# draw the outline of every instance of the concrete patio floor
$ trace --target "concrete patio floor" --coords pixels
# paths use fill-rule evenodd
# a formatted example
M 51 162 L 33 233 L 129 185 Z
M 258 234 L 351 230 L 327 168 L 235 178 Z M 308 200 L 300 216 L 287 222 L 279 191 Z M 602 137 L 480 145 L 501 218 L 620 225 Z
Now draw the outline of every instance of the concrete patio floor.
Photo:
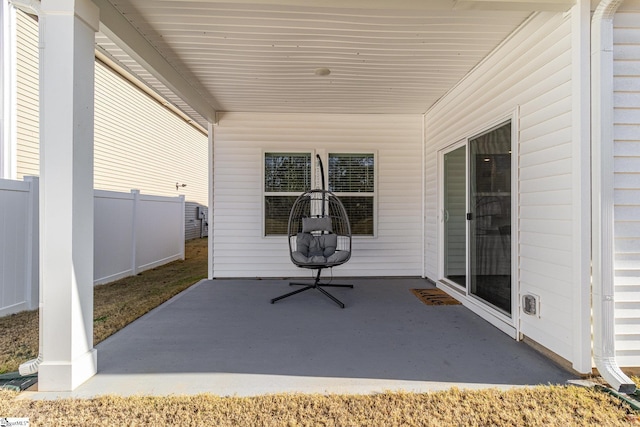
M 89 397 L 108 394 L 127 395 L 174 395 L 209 393 L 224 396 L 247 396 L 285 392 L 320 393 L 367 393 L 399 390 L 420 392 L 448 389 L 453 386 L 470 389 L 491 387 L 504 388 L 542 384 L 563 384 L 576 376 L 562 369 L 525 344 L 513 340 L 462 306 L 427 306 L 417 299 L 408 289 L 432 287 L 425 279 L 413 278 L 336 279 L 335 283 L 354 283 L 355 289 L 328 289 L 347 305 L 344 310 L 316 290 L 310 290 L 270 305 L 270 299 L 291 290 L 286 280 L 204 280 L 136 321 L 98 345 L 98 374 L 70 393 L 46 393 L 31 391 L 24 393 L 30 398 Z

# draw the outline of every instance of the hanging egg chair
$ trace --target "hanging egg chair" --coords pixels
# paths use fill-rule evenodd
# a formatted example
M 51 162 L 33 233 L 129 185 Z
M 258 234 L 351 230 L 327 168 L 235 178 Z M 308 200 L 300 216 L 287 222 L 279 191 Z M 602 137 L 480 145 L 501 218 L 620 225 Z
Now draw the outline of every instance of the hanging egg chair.
M 284 298 L 315 288 L 344 309 L 344 304 L 323 288 L 328 287 L 353 288 L 353 285 L 346 285 L 320 282 L 321 270 L 338 266 L 347 262 L 351 258 L 352 238 L 350 224 L 345 208 L 337 196 L 324 188 L 310 190 L 300 195 L 294 203 L 290 212 L 287 236 L 291 261 L 297 266 L 301 268 L 316 270 L 315 280 L 313 284 L 291 282 L 290 286 L 304 286 L 301 288 L 270 300 L 272 304 Z

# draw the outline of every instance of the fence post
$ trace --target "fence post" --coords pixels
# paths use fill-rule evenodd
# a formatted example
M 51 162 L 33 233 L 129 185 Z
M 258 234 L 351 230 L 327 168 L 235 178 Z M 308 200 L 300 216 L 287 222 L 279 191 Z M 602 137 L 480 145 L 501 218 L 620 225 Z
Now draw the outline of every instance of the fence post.
M 39 273 L 39 178 L 34 176 L 25 176 L 24 181 L 30 184 L 27 218 L 27 257 L 25 283 L 25 297 L 27 304 L 27 309 L 30 310 L 36 309 L 39 305 L 40 286 Z
M 131 265 L 132 276 L 136 276 L 138 272 L 137 259 L 137 242 L 138 220 L 139 201 L 140 195 L 140 190 L 132 189 L 131 193 L 133 197 L 132 201 L 133 205 L 132 210 L 132 223 L 131 246 L 132 250 L 131 252 L 132 256 Z
M 185 260 L 185 207 L 186 209 L 185 196 L 180 194 L 181 210 L 181 218 L 180 225 L 181 229 L 179 235 L 181 236 L 180 240 L 181 248 L 181 260 Z

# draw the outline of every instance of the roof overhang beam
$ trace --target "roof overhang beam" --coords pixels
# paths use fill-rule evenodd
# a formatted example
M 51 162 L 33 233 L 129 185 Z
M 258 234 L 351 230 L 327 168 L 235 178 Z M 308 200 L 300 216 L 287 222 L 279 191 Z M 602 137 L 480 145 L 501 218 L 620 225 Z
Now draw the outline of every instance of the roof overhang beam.
M 204 97 L 179 73 L 175 69 L 122 15 L 108 0 L 92 0 L 100 8 L 100 31 L 116 44 L 131 57 L 189 105 L 209 122 L 214 123 L 216 110 L 219 106 L 213 105 Z

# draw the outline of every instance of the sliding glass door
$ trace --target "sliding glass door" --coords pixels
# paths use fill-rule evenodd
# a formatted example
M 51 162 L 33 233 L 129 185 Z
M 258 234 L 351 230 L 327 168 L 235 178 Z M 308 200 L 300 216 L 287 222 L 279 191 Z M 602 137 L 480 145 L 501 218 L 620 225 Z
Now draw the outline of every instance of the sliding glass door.
M 480 300 L 501 313 L 510 316 L 512 308 L 511 239 L 511 123 L 506 123 L 443 151 L 441 155 L 442 173 L 442 196 L 443 278 L 448 282 L 464 289 L 467 295 Z
M 505 314 L 511 315 L 511 125 L 507 124 L 469 140 L 469 213 L 468 217 L 469 227 L 469 292 L 490 304 Z
M 462 287 L 466 287 L 466 218 L 466 144 L 447 152 L 443 156 L 443 177 L 444 185 L 442 214 L 444 231 L 444 277 L 450 281 Z

